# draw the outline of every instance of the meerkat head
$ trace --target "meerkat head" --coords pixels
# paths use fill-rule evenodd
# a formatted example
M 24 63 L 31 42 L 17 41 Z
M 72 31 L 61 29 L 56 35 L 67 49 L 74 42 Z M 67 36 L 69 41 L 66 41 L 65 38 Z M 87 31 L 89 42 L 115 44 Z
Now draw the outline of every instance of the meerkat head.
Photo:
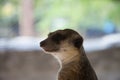
M 40 41 L 40 45 L 47 53 L 51 54 L 56 55 L 62 58 L 66 56 L 67 57 L 69 57 L 75 55 L 75 51 L 78 51 L 82 45 L 83 41 L 83 39 L 76 31 L 69 29 L 65 29 L 63 30 L 58 30 L 54 32 L 52 32 L 48 34 L 48 38 L 47 38 L 41 42 Z

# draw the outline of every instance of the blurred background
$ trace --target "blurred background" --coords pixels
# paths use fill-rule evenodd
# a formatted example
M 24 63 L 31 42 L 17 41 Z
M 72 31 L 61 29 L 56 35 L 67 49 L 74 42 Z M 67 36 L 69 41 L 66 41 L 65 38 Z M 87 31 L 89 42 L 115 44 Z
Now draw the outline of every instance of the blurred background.
M 59 29 L 63 29 L 68 28 L 73 29 L 77 31 L 83 36 L 84 40 L 84 47 L 87 55 L 97 75 L 99 80 L 120 80 L 120 1 L 118 0 L 64 0 L 0 0 L 0 80 L 56 80 L 56 78 L 57 72 L 59 68 L 58 62 L 50 55 L 45 54 L 39 46 L 39 42 L 45 38 L 46 38 L 48 33 Z

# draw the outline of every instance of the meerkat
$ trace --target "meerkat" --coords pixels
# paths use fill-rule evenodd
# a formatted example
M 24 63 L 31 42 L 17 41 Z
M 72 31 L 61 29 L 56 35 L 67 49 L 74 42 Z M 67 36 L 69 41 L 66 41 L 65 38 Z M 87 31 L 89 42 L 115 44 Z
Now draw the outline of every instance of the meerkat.
M 97 80 L 97 78 L 96 74 L 91 65 L 85 53 L 83 46 L 83 39 L 79 33 L 71 29 L 66 29 L 62 30 L 58 30 L 54 32 L 52 32 L 48 34 L 48 38 L 40 42 L 40 45 L 46 53 L 53 55 L 58 60 L 60 64 L 60 68 L 58 72 L 57 80 Z

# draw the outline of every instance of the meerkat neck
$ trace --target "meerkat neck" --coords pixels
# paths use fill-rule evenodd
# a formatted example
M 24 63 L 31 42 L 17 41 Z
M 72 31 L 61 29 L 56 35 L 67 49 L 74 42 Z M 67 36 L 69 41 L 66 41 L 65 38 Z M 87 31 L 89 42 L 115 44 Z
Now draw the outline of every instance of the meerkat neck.
M 73 49 L 69 50 L 64 51 L 66 52 L 54 53 L 53 55 L 56 59 L 57 57 L 58 62 L 59 62 L 61 67 L 71 62 L 75 61 L 79 61 L 80 57 L 80 51 L 76 49 Z
M 63 66 L 68 64 L 72 62 L 76 62 L 77 63 L 78 61 L 78 64 L 81 58 L 80 58 L 83 54 L 84 56 L 84 51 L 82 50 L 84 50 L 82 46 L 79 50 L 75 50 L 74 52 L 74 50 L 70 52 L 68 52 L 72 55 L 67 54 L 70 56 L 66 56 L 65 59 L 61 59 L 62 65 Z
M 82 67 L 82 64 L 80 67 L 82 55 L 85 53 L 82 53 L 83 51 L 82 52 L 83 48 L 82 46 L 79 50 L 76 50 L 76 53 L 72 53 L 76 55 L 72 56 L 68 57 L 70 58 L 64 60 L 64 58 L 62 62 L 61 60 L 62 64 L 60 64 L 61 66 L 61 67 L 58 73 L 58 80 L 68 80 L 66 79 L 73 80 L 78 80 L 77 77 L 79 76 L 79 72 Z

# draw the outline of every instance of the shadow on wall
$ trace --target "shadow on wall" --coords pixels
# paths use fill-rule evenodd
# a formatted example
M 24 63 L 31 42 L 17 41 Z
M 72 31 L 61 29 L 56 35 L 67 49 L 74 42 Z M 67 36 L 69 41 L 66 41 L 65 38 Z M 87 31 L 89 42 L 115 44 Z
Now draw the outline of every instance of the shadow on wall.
M 47 55 L 45 54 L 41 51 L 33 51 L 27 52 L 29 51 L 24 52 L 14 51 L 8 51 L 4 52 L 0 52 L 0 80 L 55 80 L 57 71 L 59 68 L 58 62 L 50 55 Z M 110 48 L 112 49 L 102 50 L 103 51 L 90 52 L 88 52 L 92 54 L 87 54 L 88 57 L 92 65 L 96 72 L 99 79 L 100 80 L 120 80 L 120 56 L 119 51 L 120 53 L 120 48 Z

